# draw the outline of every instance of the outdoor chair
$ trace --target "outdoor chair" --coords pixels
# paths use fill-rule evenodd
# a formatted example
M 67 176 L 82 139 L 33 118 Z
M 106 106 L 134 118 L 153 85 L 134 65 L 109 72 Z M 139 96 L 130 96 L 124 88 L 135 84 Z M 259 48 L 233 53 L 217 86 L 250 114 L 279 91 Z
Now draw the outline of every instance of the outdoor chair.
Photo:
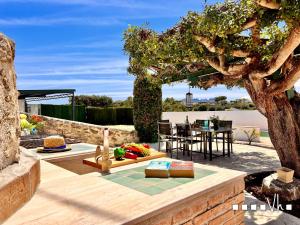
M 207 130 L 210 126 L 210 121 L 208 120 L 196 120 L 193 125 L 194 128 L 207 128 Z M 196 136 L 193 136 L 197 138 L 196 139 L 200 144 L 200 154 L 202 151 L 202 142 L 204 146 L 203 148 L 206 148 L 205 141 L 206 139 L 205 134 L 207 133 L 203 132 L 198 133 Z
M 177 159 L 179 158 L 178 155 L 179 150 L 181 150 L 183 151 L 183 155 L 185 155 L 185 152 L 186 150 L 191 157 L 191 161 L 192 159 L 192 147 L 190 148 L 191 150 L 191 152 L 189 152 L 189 143 L 190 141 L 193 145 L 193 139 L 191 133 L 191 125 L 189 124 L 176 124 L 176 145 L 177 155 Z
M 160 122 L 163 123 L 167 123 L 171 122 L 167 119 L 163 120 L 158 121 Z
M 232 131 L 229 135 L 229 137 L 226 137 L 226 135 L 224 132 L 222 136 L 218 136 L 216 133 L 216 140 L 217 150 L 218 148 L 218 139 L 222 139 L 223 141 L 223 152 L 225 151 L 224 146 L 225 146 L 225 142 L 228 140 L 229 140 L 231 152 L 233 152 L 233 142 Z M 232 121 L 220 120 L 219 123 L 219 128 L 222 129 L 232 129 Z M 228 136 L 228 133 L 227 134 Z
M 164 142 L 166 143 L 166 152 L 169 152 L 170 149 L 171 156 L 172 159 L 173 143 L 173 141 L 176 141 L 176 139 L 173 133 L 173 131 L 172 124 L 168 122 L 158 122 L 158 151 L 162 150 L 161 149 L 161 143 Z M 170 148 L 169 147 L 170 144 Z
M 183 152 L 183 156 L 187 150 L 188 155 L 192 161 L 193 153 L 193 144 L 195 144 L 199 142 L 200 141 L 196 139 L 196 135 L 193 135 L 192 130 L 192 125 L 188 123 L 183 123 L 185 124 L 176 124 L 176 140 L 177 160 L 178 158 L 178 154 L 179 150 L 182 150 Z

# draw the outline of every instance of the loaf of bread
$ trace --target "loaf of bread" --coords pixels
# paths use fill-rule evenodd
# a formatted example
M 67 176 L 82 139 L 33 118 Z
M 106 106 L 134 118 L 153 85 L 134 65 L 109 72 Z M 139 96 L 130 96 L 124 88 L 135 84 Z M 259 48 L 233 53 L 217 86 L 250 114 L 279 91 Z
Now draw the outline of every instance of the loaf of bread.
M 44 148 L 56 148 L 60 147 L 65 146 L 65 141 L 63 137 L 59 136 L 50 136 L 44 139 Z

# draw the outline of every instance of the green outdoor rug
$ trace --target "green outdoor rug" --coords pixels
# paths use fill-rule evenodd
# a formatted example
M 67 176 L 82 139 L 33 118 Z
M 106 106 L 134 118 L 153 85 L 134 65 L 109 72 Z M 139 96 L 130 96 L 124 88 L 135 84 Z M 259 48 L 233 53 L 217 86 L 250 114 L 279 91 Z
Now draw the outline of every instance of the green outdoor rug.
M 142 166 L 135 168 L 126 170 L 103 176 L 103 178 L 135 190 L 149 195 L 153 195 L 158 194 L 162 192 L 176 187 L 180 185 L 188 183 L 205 177 L 217 173 L 214 171 L 197 168 L 194 169 L 195 174 L 195 178 L 171 178 L 173 177 L 165 178 L 145 178 L 144 170 L 148 166 Z

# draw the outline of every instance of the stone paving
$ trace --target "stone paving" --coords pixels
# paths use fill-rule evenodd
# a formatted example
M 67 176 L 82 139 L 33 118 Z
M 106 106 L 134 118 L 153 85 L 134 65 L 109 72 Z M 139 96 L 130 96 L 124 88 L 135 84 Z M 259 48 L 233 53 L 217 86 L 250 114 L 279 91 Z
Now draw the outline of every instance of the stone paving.
M 205 160 L 203 154 L 193 153 L 193 161 L 203 164 L 207 164 L 225 168 L 237 170 L 242 171 L 249 173 L 253 173 L 263 171 L 271 171 L 275 170 L 280 166 L 280 162 L 277 155 L 276 151 L 272 147 L 270 140 L 265 139 L 261 144 L 256 143 L 256 145 L 264 146 L 264 143 L 267 143 L 267 148 L 242 144 L 233 144 L 233 153 L 230 158 L 226 157 L 213 158 L 213 161 Z M 245 215 L 245 224 L 248 225 L 264 224 L 273 225 L 300 225 L 300 219 L 297 218 L 281 211 L 271 211 L 268 206 L 266 206 L 267 210 L 265 211 L 247 211 Z M 250 194 L 246 192 L 246 198 L 245 203 L 249 206 L 252 204 L 260 205 L 265 203 L 260 201 Z M 189 157 L 180 154 L 180 159 L 184 159 L 189 160 Z M 155 148 L 157 148 L 157 144 L 150 144 Z M 212 149 L 216 149 L 215 143 Z M 219 144 L 219 150 L 223 147 Z M 162 149 L 166 148 L 163 145 Z

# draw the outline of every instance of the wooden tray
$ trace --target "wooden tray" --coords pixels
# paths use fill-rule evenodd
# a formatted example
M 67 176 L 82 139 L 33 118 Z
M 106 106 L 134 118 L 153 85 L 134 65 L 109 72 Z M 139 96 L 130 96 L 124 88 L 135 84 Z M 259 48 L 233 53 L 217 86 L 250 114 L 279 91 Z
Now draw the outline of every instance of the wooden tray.
M 159 152 L 153 149 L 149 149 L 151 150 L 151 154 L 150 156 L 142 157 L 138 157 L 136 160 L 132 159 L 125 159 L 121 161 L 118 161 L 113 158 L 111 159 L 112 161 L 112 168 L 117 167 L 123 166 L 140 162 L 150 160 L 159 158 L 166 157 L 166 153 L 164 152 Z M 94 156 L 93 158 L 88 158 L 83 160 L 83 164 L 97 168 L 101 170 L 101 165 L 96 163 Z

